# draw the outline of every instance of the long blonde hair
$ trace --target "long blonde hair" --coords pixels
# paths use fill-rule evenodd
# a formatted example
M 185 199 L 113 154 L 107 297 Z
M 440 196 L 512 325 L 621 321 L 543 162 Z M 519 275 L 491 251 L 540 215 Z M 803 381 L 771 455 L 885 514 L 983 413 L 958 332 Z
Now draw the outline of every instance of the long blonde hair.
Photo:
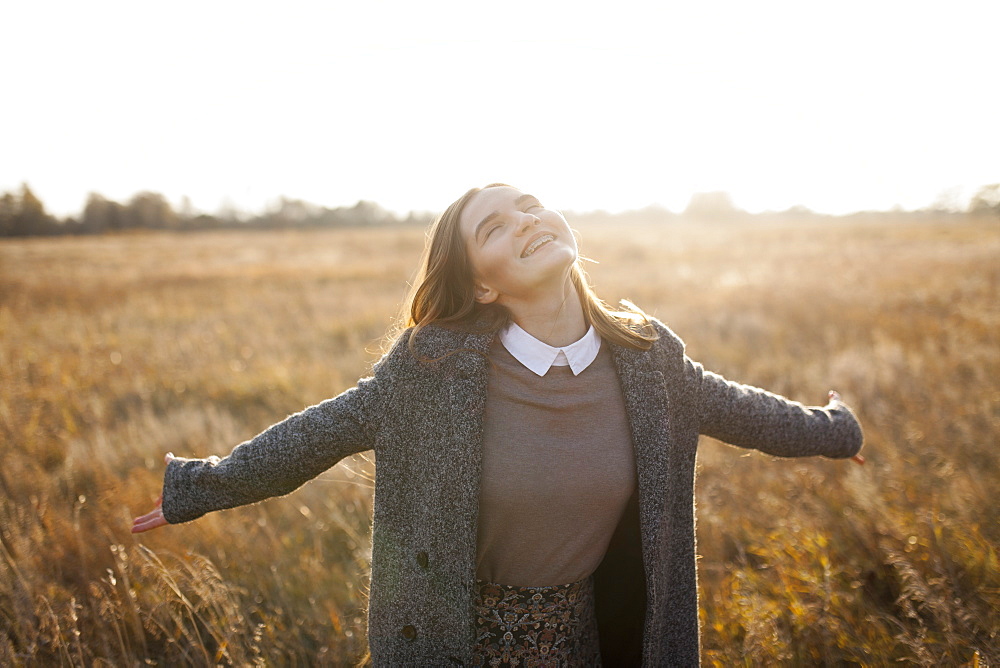
M 396 336 L 407 328 L 413 327 L 408 344 L 412 352 L 415 339 L 420 330 L 432 324 L 482 333 L 499 331 L 512 320 L 508 308 L 495 303 L 482 304 L 475 300 L 473 273 L 460 228 L 460 217 L 465 207 L 474 195 L 484 189 L 476 187 L 469 190 L 445 210 L 430 226 L 419 271 L 397 323 Z M 595 294 L 579 258 L 571 268 L 571 280 L 580 298 L 586 321 L 593 326 L 602 338 L 614 344 L 642 350 L 647 350 L 658 337 L 646 314 L 629 302 L 622 300 L 623 311 L 614 311 Z M 507 186 L 501 183 L 492 183 L 484 188 Z

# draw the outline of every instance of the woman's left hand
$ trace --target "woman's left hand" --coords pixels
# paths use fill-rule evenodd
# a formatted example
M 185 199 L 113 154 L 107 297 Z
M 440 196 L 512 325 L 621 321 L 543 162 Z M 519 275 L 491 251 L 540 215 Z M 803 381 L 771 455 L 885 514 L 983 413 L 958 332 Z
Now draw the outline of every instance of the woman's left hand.
M 828 398 L 831 403 L 834 402 L 842 403 L 841 397 L 837 391 L 831 390 L 828 395 Z M 856 454 L 849 459 L 860 465 L 864 465 L 866 460 L 862 455 Z

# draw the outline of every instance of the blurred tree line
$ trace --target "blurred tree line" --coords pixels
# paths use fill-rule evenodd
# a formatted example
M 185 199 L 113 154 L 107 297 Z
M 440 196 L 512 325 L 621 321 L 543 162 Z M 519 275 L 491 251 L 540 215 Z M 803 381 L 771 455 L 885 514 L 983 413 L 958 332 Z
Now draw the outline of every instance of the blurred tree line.
M 402 224 L 428 225 L 432 214 L 412 212 L 401 218 L 374 203 L 362 200 L 350 207 L 327 208 L 294 199 L 282 198 L 262 214 L 250 217 L 242 216 L 231 207 L 216 215 L 195 213 L 186 198 L 177 212 L 162 194 L 151 192 L 140 192 L 123 204 L 94 193 L 90 194 L 81 215 L 60 220 L 46 212 L 43 204 L 26 184 L 19 191 L 0 194 L 0 237 L 94 234 L 132 230 L 199 230 L 232 228 L 245 229 L 267 229 L 336 226 L 368 226 Z
M 272 229 L 341 226 L 371 226 L 401 224 L 428 225 L 433 214 L 411 212 L 403 219 L 372 202 L 362 200 L 349 207 L 328 208 L 295 199 L 281 198 L 264 212 L 255 216 L 242 216 L 231 206 L 215 215 L 194 212 L 187 198 L 176 212 L 163 195 L 153 192 L 139 192 L 124 204 L 107 199 L 96 193 L 91 193 L 79 218 L 69 217 L 61 220 L 47 213 L 42 202 L 25 183 L 18 192 L 7 192 L 0 195 L 0 237 L 87 234 L 141 230 Z M 695 193 L 684 212 L 676 214 L 656 206 L 612 215 L 602 211 L 572 214 L 572 220 L 581 222 L 612 219 L 627 221 L 632 219 L 665 222 L 682 219 L 703 223 L 734 222 L 763 219 L 809 220 L 832 218 L 799 206 L 780 213 L 750 214 L 736 207 L 727 192 Z M 1000 217 L 1000 183 L 983 186 L 970 200 L 967 210 L 970 214 Z M 935 206 L 927 210 L 910 212 L 894 211 L 892 216 L 955 215 L 956 211 Z M 879 215 L 874 212 L 861 212 L 847 217 Z

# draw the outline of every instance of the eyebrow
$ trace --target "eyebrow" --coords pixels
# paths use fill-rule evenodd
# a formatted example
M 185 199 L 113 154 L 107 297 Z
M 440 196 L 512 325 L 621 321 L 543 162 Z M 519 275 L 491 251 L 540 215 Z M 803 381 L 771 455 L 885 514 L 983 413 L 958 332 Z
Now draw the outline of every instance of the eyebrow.
M 496 217 L 499 216 L 499 212 L 493 211 L 482 219 L 475 228 L 474 237 L 478 240 L 481 231 L 483 227 Z M 526 201 L 532 200 L 540 205 L 540 201 L 534 195 L 528 194 L 523 194 L 514 201 L 514 206 L 519 206 Z

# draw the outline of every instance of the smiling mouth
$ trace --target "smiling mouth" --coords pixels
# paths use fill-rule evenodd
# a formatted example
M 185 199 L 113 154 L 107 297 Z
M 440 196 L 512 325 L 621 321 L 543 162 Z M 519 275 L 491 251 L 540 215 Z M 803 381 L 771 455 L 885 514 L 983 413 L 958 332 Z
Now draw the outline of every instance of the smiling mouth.
M 525 249 L 521 255 L 521 258 L 525 258 L 531 255 L 539 248 L 549 242 L 554 241 L 555 237 L 551 234 L 545 234 L 534 241 Z

